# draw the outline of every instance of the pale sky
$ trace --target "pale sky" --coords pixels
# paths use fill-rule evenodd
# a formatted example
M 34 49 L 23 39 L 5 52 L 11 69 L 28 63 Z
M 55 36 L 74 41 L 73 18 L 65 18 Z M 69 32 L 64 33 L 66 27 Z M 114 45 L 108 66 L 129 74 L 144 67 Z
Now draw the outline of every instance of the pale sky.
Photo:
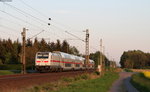
M 72 45 L 77 47 L 81 53 L 84 53 L 84 43 L 69 35 L 64 31 L 67 31 L 81 38 L 81 39 L 85 39 L 85 34 L 83 30 L 89 29 L 90 33 L 90 52 L 94 52 L 99 49 L 99 41 L 102 37 L 105 48 L 105 54 L 111 59 L 115 59 L 118 63 L 121 55 L 124 51 L 137 49 L 141 50 L 145 52 L 150 52 L 150 40 L 149 36 L 150 32 L 150 0 L 13 0 L 12 2 L 8 2 L 4 3 L 0 2 L 0 38 L 5 39 L 10 38 L 15 39 L 19 38 L 21 42 L 21 37 L 20 33 L 23 27 L 28 28 L 27 35 L 28 38 L 33 36 L 44 29 L 45 31 L 36 37 L 41 38 L 47 38 L 51 41 L 56 41 L 56 39 L 62 39 L 60 40 L 68 39 L 67 41 Z M 50 22 L 47 18 L 49 17 L 53 19 Z M 47 24 L 49 21 L 51 24 L 49 27 Z M 68 40 L 72 38 L 74 40 Z M 21 11 L 27 12 L 25 13 Z

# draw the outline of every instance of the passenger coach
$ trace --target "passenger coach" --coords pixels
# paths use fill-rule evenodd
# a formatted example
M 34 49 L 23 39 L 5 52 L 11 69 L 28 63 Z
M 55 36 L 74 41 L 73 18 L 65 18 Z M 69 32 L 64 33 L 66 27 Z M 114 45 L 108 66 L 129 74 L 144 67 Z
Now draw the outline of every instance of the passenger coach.
M 61 52 L 57 51 L 53 52 L 37 52 L 36 56 L 35 61 L 36 70 L 42 72 L 58 71 L 69 70 L 83 70 L 88 68 L 89 69 L 94 69 L 94 61 L 92 60 L 89 61 L 88 67 L 85 67 L 84 61 L 86 60 L 82 57 L 77 56 Z

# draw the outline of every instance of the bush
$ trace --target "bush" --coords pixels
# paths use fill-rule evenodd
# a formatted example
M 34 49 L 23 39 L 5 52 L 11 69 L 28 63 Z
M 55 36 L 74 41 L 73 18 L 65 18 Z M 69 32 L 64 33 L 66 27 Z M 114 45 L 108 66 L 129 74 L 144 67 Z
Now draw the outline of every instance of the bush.
M 124 71 L 127 72 L 134 72 L 132 70 L 125 68 Z
M 96 75 L 100 75 L 100 72 L 96 71 L 95 73 Z
M 88 75 L 89 74 L 83 74 L 82 76 L 81 74 L 81 79 L 82 79 L 86 80 L 90 78 Z
M 73 78 L 62 77 L 62 80 L 66 82 L 72 82 L 73 80 Z
M 75 76 L 74 79 L 76 81 L 80 80 L 82 78 L 79 76 Z

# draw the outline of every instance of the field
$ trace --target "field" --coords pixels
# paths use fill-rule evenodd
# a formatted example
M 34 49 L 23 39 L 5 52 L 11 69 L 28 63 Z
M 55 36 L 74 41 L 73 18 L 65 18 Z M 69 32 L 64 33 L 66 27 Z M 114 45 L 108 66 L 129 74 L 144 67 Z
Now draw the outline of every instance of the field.
M 143 74 L 145 73 L 139 73 L 134 75 L 133 74 L 131 81 L 132 85 L 136 88 L 141 92 L 150 92 L 150 78 L 147 77 Z M 150 73 L 150 72 L 149 71 L 149 73 Z M 148 73 L 148 75 L 149 75 L 149 74 Z
M 119 77 L 118 73 L 112 72 L 106 72 L 104 76 L 100 77 L 99 75 L 93 74 L 91 75 L 87 74 L 83 74 L 83 75 L 72 78 L 63 78 L 59 81 L 55 83 L 50 83 L 43 85 L 35 86 L 31 88 L 26 90 L 25 92 L 49 92 L 51 89 L 51 92 L 107 92 L 110 88 L 113 82 Z
M 149 71 L 150 73 L 150 69 L 130 69 L 134 72 L 142 72 Z
M 147 71 L 143 72 L 143 73 L 145 77 L 150 79 L 150 71 Z

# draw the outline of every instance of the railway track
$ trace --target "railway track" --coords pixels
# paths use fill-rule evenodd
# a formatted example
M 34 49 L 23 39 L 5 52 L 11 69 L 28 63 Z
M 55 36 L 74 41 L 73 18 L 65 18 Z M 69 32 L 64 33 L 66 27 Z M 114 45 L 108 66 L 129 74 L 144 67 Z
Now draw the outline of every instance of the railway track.
M 56 81 L 62 78 L 63 77 L 72 77 L 82 74 L 86 72 L 88 73 L 92 73 L 93 71 L 94 70 L 89 70 L 87 71 L 72 71 L 64 72 L 54 73 L 56 72 L 50 73 L 41 73 L 25 74 L 24 75 L 22 74 L 14 75 L 0 76 L 0 92 L 2 91 L 3 92 L 10 92 L 11 89 L 11 91 L 13 90 L 25 88 L 35 85 L 39 85 L 42 84 Z

